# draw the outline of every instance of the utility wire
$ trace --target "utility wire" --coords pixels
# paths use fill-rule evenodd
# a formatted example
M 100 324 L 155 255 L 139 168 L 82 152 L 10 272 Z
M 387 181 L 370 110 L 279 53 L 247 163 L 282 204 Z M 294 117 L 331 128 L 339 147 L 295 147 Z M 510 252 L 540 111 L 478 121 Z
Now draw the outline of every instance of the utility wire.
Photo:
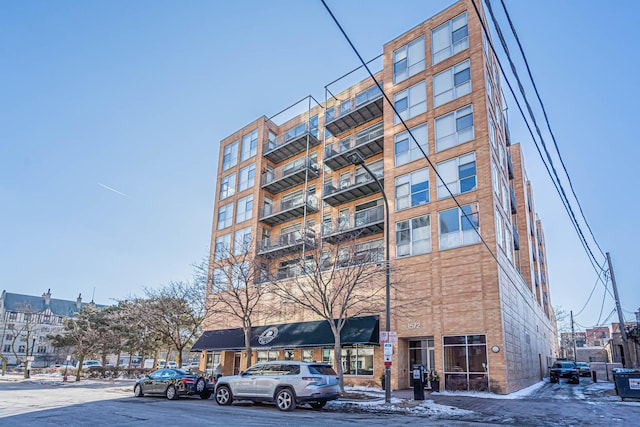
M 540 149 L 539 145 L 527 120 L 523 110 L 512 86 L 507 77 L 503 66 L 498 58 L 497 53 L 489 36 L 489 33 L 481 16 L 474 0 L 471 1 L 482 27 L 488 43 L 495 57 L 503 77 L 509 88 L 531 137 L 538 152 L 555 188 L 558 193 L 563 204 L 571 220 L 573 226 L 580 238 L 581 244 L 589 256 L 590 263 L 598 274 L 600 268 L 596 259 L 588 245 L 584 236 L 579 226 L 565 197 L 562 196 L 562 192 L 555 181 L 551 172 Z M 525 90 L 521 87 L 521 91 Z
M 554 134 L 552 130 L 547 112 L 536 85 L 527 59 L 517 33 L 505 4 L 504 0 L 500 0 L 502 6 L 512 32 L 517 43 L 528 73 L 531 82 L 537 98 L 541 107 L 545 120 L 548 129 L 555 147 L 559 159 L 568 181 L 570 189 L 577 203 L 581 215 L 586 225 L 595 244 L 603 257 L 605 256 L 587 220 L 579 200 L 575 192 L 572 181 L 562 157 Z M 488 6 L 490 9 L 490 0 L 486 0 Z
M 583 306 L 575 315 L 575 317 L 579 316 L 584 310 L 587 306 L 591 299 L 598 284 L 602 281 L 601 276 L 602 274 L 606 275 L 606 271 L 601 267 L 602 271 L 599 273 L 597 278 L 591 291 L 587 300 Z M 603 282 L 603 283 L 606 289 L 607 286 L 605 282 Z

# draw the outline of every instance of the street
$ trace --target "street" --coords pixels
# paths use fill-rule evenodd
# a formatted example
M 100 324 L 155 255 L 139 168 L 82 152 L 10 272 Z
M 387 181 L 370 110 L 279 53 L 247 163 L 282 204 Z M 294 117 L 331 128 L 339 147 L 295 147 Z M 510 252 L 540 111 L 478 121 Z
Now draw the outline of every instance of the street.
M 582 379 L 580 385 L 543 383 L 526 396 L 496 396 L 483 393 L 471 396 L 464 393 L 440 393 L 426 396 L 426 401 L 413 401 L 411 390 L 394 392 L 394 399 L 390 407 L 380 403 L 375 394 L 371 399 L 360 400 L 354 399 L 331 402 L 320 412 L 301 405 L 292 413 L 279 412 L 273 405 L 256 405 L 241 402 L 228 407 L 217 405 L 213 399 L 184 398 L 174 402 L 161 397 L 134 398 L 131 381 L 114 382 L 86 381 L 74 383 L 46 380 L 14 381 L 0 381 L 0 425 L 26 424 L 30 426 L 147 426 L 195 423 L 203 425 L 264 426 L 309 425 L 349 425 L 398 426 L 413 423 L 434 426 L 506 425 L 511 426 L 597 426 L 606 425 L 635 426 L 640 418 L 640 401 L 622 401 L 613 390 L 613 384 L 608 382 L 593 383 L 590 379 Z

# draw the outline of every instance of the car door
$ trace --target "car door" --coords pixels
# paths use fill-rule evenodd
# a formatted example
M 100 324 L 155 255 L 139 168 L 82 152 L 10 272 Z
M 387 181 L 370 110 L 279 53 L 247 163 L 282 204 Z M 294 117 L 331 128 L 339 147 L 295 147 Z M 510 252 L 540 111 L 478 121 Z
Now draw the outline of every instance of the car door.
M 285 375 L 282 364 L 270 363 L 265 365 L 262 373 L 263 374 L 256 378 L 255 385 L 255 390 L 256 396 L 269 399 L 273 397 L 277 384 L 279 384 L 283 375 Z
M 256 379 L 261 375 L 262 370 L 262 366 L 254 366 L 249 368 L 241 374 L 233 381 L 232 386 L 232 393 L 236 396 L 243 396 L 247 397 L 254 396 L 255 394 Z
M 160 370 L 153 372 L 149 375 L 149 378 L 145 380 L 145 383 L 143 387 L 143 392 L 152 394 L 154 393 L 158 393 L 158 382 L 160 378 L 161 374 Z

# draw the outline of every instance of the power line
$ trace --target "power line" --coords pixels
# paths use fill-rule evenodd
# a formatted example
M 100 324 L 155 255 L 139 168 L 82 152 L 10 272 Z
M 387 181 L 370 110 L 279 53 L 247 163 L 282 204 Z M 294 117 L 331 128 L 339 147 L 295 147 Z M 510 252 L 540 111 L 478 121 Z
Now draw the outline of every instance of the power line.
M 491 49 L 495 56 L 503 77 L 509 88 L 531 137 L 543 163 L 560 198 L 571 220 L 572 224 L 578 235 L 583 247 L 589 256 L 590 263 L 598 274 L 599 265 L 584 236 L 569 204 L 565 194 L 563 198 L 564 191 L 561 188 L 561 183 L 555 181 L 542 153 L 535 137 L 513 88 L 507 77 L 501 62 L 498 58 L 497 53 L 489 36 L 488 31 L 476 5 L 475 0 L 471 1 L 480 22 L 487 41 Z M 527 103 L 528 109 L 534 123 L 536 122 L 528 102 Z M 520 88 L 526 103 L 526 96 L 524 96 L 524 90 L 520 83 Z M 536 124 L 537 133 L 543 141 L 543 139 Z M 512 68 L 515 72 L 515 67 L 511 61 Z
M 587 300 L 583 306 L 575 315 L 576 317 L 580 315 L 584 310 L 587 306 L 593 295 L 598 283 L 602 281 L 601 276 L 602 274 L 606 275 L 606 271 L 601 267 L 602 271 L 599 273 L 597 278 L 591 291 Z M 606 290 L 607 285 L 604 281 L 603 283 Z
M 519 38 L 511 19 L 506 7 L 504 0 L 500 0 L 511 30 L 517 43 L 528 73 L 531 82 L 540 105 L 550 134 L 559 159 L 568 181 L 571 191 L 576 201 L 583 220 L 589 231 L 593 240 L 603 257 L 604 253 L 597 241 L 591 228 L 587 220 L 579 200 L 575 192 L 572 181 L 562 157 L 554 134 L 551 128 L 550 122 L 545 107 L 533 78 L 531 70 Z M 490 8 L 490 0 L 485 0 L 489 8 Z

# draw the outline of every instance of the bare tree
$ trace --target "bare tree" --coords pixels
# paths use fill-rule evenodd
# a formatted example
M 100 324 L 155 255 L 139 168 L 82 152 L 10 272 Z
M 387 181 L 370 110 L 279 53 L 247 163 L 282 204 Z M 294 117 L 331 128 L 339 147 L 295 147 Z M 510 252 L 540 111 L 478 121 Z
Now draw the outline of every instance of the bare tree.
M 245 240 L 241 242 L 236 242 L 233 253 L 226 247 L 217 247 L 212 255 L 207 268 L 203 262 L 197 269 L 201 278 L 207 270 L 208 291 L 207 303 L 212 314 L 212 321 L 224 325 L 240 324 L 244 333 L 245 348 L 248 366 L 252 364 L 251 329 L 255 321 L 263 322 L 277 312 L 270 302 L 271 289 L 268 285 L 269 280 L 265 265 L 261 262 L 260 258 L 255 256 L 255 245 L 250 241 Z
M 334 336 L 334 348 L 335 364 L 339 378 L 340 388 L 344 393 L 341 338 L 340 334 L 348 318 L 379 313 L 383 311 L 385 299 L 384 264 L 382 260 L 382 247 L 369 248 L 356 245 L 352 239 L 338 244 L 321 247 L 304 252 L 304 258 L 299 261 L 297 274 L 292 274 L 290 279 L 272 281 L 270 285 L 274 292 L 282 301 L 292 303 L 328 322 Z M 283 279 L 282 275 L 275 279 Z
M 20 311 L 22 318 L 20 323 L 14 323 L 12 327 L 7 329 L 12 333 L 11 349 L 16 359 L 19 364 L 24 364 L 24 377 L 25 379 L 30 377 L 28 358 L 33 355 L 35 343 L 38 336 L 40 320 L 40 314 L 32 309 L 30 305 L 23 305 Z M 23 342 L 26 344 L 18 344 Z

